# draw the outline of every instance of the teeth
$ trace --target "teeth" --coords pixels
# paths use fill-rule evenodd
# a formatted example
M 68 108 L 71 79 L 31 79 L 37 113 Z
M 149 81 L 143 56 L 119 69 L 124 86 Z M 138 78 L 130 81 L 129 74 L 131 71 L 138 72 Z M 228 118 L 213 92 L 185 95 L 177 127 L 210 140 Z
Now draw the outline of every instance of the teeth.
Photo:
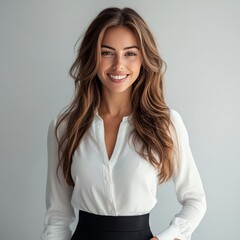
M 128 75 L 110 75 L 111 78 L 119 80 L 123 79 Z

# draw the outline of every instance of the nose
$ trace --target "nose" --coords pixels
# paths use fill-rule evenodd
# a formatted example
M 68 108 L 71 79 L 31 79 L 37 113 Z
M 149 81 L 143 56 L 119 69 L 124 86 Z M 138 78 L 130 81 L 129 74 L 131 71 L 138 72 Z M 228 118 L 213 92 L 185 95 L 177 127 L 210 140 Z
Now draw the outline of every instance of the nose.
M 116 55 L 114 59 L 113 65 L 113 69 L 118 71 L 119 70 L 123 70 L 124 68 L 124 61 L 122 57 L 118 55 Z

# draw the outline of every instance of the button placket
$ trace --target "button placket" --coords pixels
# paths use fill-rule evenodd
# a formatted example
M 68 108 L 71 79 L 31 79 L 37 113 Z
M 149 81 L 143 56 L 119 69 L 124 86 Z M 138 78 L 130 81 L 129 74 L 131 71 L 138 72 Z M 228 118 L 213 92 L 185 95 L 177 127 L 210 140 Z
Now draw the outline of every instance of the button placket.
M 97 126 L 97 136 L 99 144 L 98 143 L 100 154 L 101 152 L 101 158 L 103 162 L 103 180 L 106 197 L 106 205 L 108 210 L 110 214 L 115 215 L 116 213 L 116 207 L 114 201 L 114 194 L 112 174 L 112 169 L 113 169 L 118 157 L 120 151 L 122 147 L 122 139 L 124 135 L 126 124 L 125 119 L 121 122 L 119 128 L 117 137 L 115 147 L 113 151 L 112 156 L 110 160 L 108 158 L 104 137 L 104 123 L 102 119 L 98 117 Z
M 115 212 L 115 208 L 113 198 L 113 192 L 112 187 L 113 189 L 112 181 L 111 170 L 112 172 L 111 166 L 110 168 L 109 164 L 105 164 L 103 168 L 104 168 L 103 171 L 104 176 L 103 176 L 106 193 L 107 201 L 107 206 L 109 213 L 113 214 L 114 216 Z
M 112 173 L 112 169 L 109 163 L 107 167 L 108 173 L 108 179 L 109 191 L 110 195 L 109 202 L 110 200 L 109 209 L 110 213 L 114 215 L 115 213 L 115 205 L 113 199 L 113 188 Z

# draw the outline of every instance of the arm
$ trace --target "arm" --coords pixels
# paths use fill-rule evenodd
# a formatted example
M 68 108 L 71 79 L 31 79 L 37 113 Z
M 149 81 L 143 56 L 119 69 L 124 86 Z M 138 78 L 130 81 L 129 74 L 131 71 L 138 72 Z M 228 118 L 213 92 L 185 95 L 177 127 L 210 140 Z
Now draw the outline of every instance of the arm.
M 177 148 L 177 157 L 176 166 L 174 170 L 173 180 L 175 187 L 176 195 L 178 200 L 182 207 L 181 211 L 175 215 L 171 222 L 169 227 L 162 232 L 156 236 L 160 240 L 172 240 L 176 239 L 185 240 L 190 240 L 193 232 L 199 224 L 203 217 L 205 213 L 206 209 L 206 204 L 205 195 L 200 176 L 193 158 L 189 143 L 188 134 L 181 117 L 175 110 L 171 110 L 171 119 L 175 127 L 176 131 L 174 142 L 174 144 Z
M 55 129 L 56 119 L 51 121 L 48 131 L 47 145 L 48 149 L 48 173 L 47 177 L 46 198 L 46 209 L 44 230 L 42 234 L 42 240 L 71 240 L 71 234 L 70 225 L 75 219 L 75 215 L 74 210 L 71 204 L 72 187 L 69 186 L 65 183 L 61 169 L 59 167 L 59 181 L 56 174 L 58 162 L 58 155 L 57 151 L 58 149 L 58 144 L 55 135 Z

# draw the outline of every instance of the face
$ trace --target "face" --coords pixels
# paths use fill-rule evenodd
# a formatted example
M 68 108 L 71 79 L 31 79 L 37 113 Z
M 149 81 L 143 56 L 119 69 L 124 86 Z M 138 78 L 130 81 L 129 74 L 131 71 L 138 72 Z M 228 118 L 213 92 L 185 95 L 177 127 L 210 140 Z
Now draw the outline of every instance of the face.
M 110 28 L 106 31 L 102 41 L 101 48 L 101 59 L 97 74 L 102 84 L 103 91 L 114 93 L 119 93 L 129 91 L 131 91 L 131 86 L 136 80 L 139 75 L 140 70 L 141 66 L 141 54 L 139 49 L 139 45 L 137 39 L 135 35 L 129 28 L 125 27 L 114 27 Z

